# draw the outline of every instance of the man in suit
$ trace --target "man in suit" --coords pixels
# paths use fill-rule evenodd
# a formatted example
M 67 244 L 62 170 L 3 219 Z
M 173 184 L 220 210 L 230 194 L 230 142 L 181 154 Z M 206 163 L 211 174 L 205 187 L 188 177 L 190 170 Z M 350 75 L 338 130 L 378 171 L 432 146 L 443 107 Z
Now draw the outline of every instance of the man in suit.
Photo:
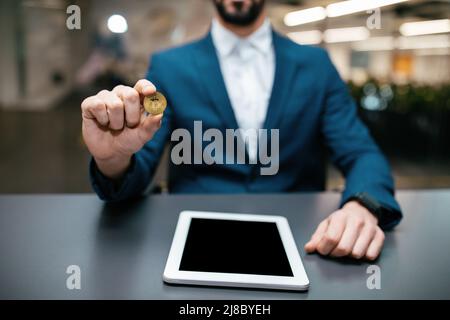
M 394 227 L 401 220 L 401 211 L 393 195 L 393 182 L 388 164 L 365 127 L 357 117 L 355 104 L 324 49 L 298 45 L 273 31 L 267 19 L 263 0 L 214 0 L 217 11 L 208 34 L 198 41 L 153 55 L 146 79 L 139 80 L 134 87 L 118 86 L 111 91 L 104 90 L 82 102 L 83 134 L 86 144 L 93 157 L 90 168 L 91 178 L 94 189 L 101 198 L 107 201 L 118 201 L 141 195 L 148 186 L 166 144 L 175 130 L 182 128 L 194 135 L 194 121 L 201 121 L 204 129 L 216 129 L 223 133 L 228 129 L 279 129 L 279 140 L 268 143 L 279 143 L 278 170 L 274 175 L 260 175 L 261 163 L 222 163 L 170 164 L 169 189 L 175 193 L 195 193 L 294 192 L 323 190 L 325 185 L 325 160 L 327 150 L 333 162 L 342 172 L 347 180 L 340 209 L 330 214 L 318 227 L 305 247 L 306 251 L 337 257 L 350 256 L 357 259 L 377 259 L 384 242 L 384 230 Z M 142 109 L 143 98 L 154 93 L 156 88 L 167 97 L 168 106 L 163 116 L 146 116 Z M 246 157 L 255 160 L 257 148 L 251 147 L 254 137 L 242 135 L 247 142 Z

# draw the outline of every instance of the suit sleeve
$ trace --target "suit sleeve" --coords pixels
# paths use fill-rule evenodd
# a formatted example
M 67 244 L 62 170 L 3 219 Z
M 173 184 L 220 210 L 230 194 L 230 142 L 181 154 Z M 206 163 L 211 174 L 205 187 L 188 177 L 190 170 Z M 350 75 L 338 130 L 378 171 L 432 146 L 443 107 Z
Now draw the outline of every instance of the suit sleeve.
M 171 131 L 171 126 L 172 112 L 170 106 L 170 102 L 168 99 L 168 105 L 164 113 L 161 128 L 158 130 L 150 141 L 146 143 L 142 149 L 133 155 L 130 166 L 124 176 L 120 181 L 113 181 L 104 176 L 98 169 L 93 159 L 91 159 L 90 168 L 90 173 L 91 183 L 95 191 L 102 200 L 109 201 L 120 201 L 136 197 L 141 196 L 151 181 L 158 164 Z M 164 86 L 159 76 L 160 72 L 159 60 L 157 55 L 152 57 L 150 66 L 146 78 L 152 82 L 160 92 L 165 93 Z
M 322 132 L 327 146 L 330 151 L 333 163 L 338 167 L 345 177 L 346 183 L 342 197 L 341 206 L 357 193 L 364 192 L 376 199 L 387 210 L 380 227 L 384 229 L 391 229 L 399 223 L 402 217 L 401 209 L 394 197 L 394 184 L 389 165 L 382 153 L 372 138 L 368 130 L 358 117 L 356 106 L 346 85 L 342 80 L 327 53 L 325 64 L 327 78 L 326 83 L 325 102 L 322 120 Z

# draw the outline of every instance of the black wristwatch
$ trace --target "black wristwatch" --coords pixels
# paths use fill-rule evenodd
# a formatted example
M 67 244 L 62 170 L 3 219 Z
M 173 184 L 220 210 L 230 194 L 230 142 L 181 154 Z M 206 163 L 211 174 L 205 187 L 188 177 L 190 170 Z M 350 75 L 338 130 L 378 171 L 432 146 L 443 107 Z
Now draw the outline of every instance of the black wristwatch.
M 359 192 L 350 197 L 347 201 L 347 202 L 351 201 L 355 201 L 357 202 L 363 206 L 375 216 L 378 218 L 379 225 L 380 224 L 382 224 L 383 215 L 384 209 L 382 205 L 375 199 L 368 194 L 364 192 Z

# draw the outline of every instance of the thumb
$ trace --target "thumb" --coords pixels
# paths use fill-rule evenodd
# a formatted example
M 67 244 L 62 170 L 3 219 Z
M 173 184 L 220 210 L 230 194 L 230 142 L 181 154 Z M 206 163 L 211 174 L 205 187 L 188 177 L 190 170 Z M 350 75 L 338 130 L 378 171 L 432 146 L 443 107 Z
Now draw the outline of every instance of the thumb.
M 304 249 L 307 253 L 311 253 L 315 251 L 317 246 L 317 241 L 315 241 L 312 239 L 310 240 L 305 244 Z
M 139 131 L 140 129 L 142 136 L 146 138 L 144 139 L 147 141 L 151 139 L 155 133 L 161 126 L 162 119 L 163 115 L 162 114 L 154 116 L 150 115 L 146 116 L 144 115 L 142 116 L 143 118 L 139 127 Z
M 328 225 L 328 219 L 324 219 L 319 225 L 309 241 L 305 244 L 304 248 L 307 253 L 311 253 L 315 251 L 323 235 L 327 229 Z

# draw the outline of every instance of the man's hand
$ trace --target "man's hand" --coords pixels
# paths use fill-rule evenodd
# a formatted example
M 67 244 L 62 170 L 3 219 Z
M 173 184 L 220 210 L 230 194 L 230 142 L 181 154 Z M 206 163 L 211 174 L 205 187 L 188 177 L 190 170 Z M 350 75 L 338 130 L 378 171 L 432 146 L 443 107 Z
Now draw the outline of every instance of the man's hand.
M 377 218 L 364 207 L 355 201 L 350 201 L 339 210 L 334 212 L 326 219 L 321 222 L 309 241 L 305 246 L 306 252 L 311 253 L 316 251 L 323 255 L 330 255 L 334 257 L 339 257 L 350 256 L 357 259 L 365 258 L 369 260 L 375 260 L 380 254 L 385 239 L 384 232 L 379 228 Z
M 81 106 L 82 112 L 82 126 L 83 138 L 99 169 L 105 175 L 114 179 L 119 178 L 129 166 L 132 155 L 141 149 L 147 141 L 151 139 L 161 124 L 162 115 L 154 116 L 145 116 L 142 104 L 144 97 L 153 94 L 156 90 L 155 86 L 147 80 L 139 80 L 133 88 L 120 85 L 116 87 L 111 91 L 104 90 L 84 100 Z

